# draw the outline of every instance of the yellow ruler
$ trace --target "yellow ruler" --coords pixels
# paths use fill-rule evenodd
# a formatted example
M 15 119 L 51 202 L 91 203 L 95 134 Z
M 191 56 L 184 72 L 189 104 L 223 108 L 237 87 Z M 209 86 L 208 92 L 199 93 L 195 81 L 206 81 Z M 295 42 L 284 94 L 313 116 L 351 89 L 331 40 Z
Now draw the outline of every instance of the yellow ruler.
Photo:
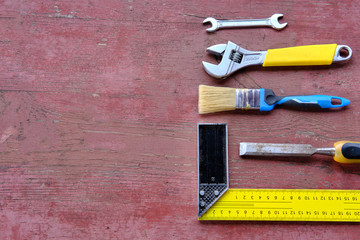
M 317 189 L 313 190 L 299 189 L 228 189 L 206 212 L 199 217 L 199 220 L 244 220 L 267 221 L 326 221 L 349 222 L 360 222 L 360 190 L 321 190 Z

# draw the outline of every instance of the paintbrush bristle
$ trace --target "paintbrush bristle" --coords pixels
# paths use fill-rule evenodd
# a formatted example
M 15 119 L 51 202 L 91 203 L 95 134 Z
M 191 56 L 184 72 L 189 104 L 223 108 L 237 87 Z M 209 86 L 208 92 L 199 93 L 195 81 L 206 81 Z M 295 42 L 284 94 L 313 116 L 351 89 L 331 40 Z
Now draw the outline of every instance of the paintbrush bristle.
M 199 85 L 199 113 L 202 114 L 217 112 L 223 111 L 236 110 L 236 88 L 219 87 L 215 87 L 203 85 Z

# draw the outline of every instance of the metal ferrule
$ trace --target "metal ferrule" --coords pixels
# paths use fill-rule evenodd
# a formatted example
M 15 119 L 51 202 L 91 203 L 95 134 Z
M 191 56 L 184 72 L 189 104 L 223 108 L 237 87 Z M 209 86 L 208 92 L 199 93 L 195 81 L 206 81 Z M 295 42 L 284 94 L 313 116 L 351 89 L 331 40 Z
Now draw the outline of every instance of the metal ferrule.
M 315 153 L 317 154 L 326 155 L 334 156 L 335 154 L 335 148 L 317 148 Z
M 250 109 L 260 109 L 260 89 L 236 89 L 236 108 L 239 109 L 247 110 Z

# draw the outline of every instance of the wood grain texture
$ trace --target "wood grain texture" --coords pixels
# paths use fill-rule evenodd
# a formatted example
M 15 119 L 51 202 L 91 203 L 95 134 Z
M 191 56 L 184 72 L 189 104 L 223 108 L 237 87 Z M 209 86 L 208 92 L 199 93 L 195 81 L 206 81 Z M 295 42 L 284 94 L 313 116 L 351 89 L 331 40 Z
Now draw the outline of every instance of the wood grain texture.
M 325 157 L 289 160 L 241 159 L 238 155 L 239 141 L 308 143 L 321 147 L 331 146 L 335 141 L 346 139 L 360 141 L 359 49 L 360 41 L 357 33 L 359 28 L 360 1 L 293 1 L 289 0 L 269 1 L 262 0 L 244 1 L 140 1 L 98 0 L 59 1 L 0 0 L 0 239 L 270 239 L 357 239 L 360 232 L 359 224 L 327 223 L 278 223 L 274 222 L 200 223 L 197 219 L 197 191 L 196 126 L 197 122 L 227 122 L 229 127 L 230 186 L 242 188 L 293 188 L 360 189 L 360 168 L 342 166 Z M 204 52 L 212 44 L 225 43 L 230 40 L 247 49 L 256 50 L 311 44 L 337 43 L 349 45 L 353 50 L 353 58 L 346 64 L 323 67 L 285 68 L 248 68 L 240 71 L 224 81 L 213 79 L 202 70 L 201 61 L 216 61 Z M 348 98 L 353 102 L 344 111 L 304 112 L 279 109 L 267 114 L 252 112 L 221 113 L 201 116 L 197 114 L 197 89 L 199 84 L 218 86 L 255 88 L 272 88 L 278 95 L 321 94 L 334 95 Z M 207 34 L 201 23 L 204 18 L 210 16 L 221 18 L 259 18 L 268 17 L 277 12 L 283 13 L 290 26 L 279 32 L 269 28 L 221 30 L 213 34 Z

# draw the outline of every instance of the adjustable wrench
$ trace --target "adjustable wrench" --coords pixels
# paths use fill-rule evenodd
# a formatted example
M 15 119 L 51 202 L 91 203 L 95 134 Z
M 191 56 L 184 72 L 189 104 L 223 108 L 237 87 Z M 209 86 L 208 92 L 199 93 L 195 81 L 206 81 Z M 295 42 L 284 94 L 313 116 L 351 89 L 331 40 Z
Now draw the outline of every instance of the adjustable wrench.
M 275 49 L 270 49 L 266 51 L 250 51 L 240 47 L 234 43 L 229 41 L 227 44 L 218 44 L 207 48 L 207 52 L 221 58 L 221 62 L 217 65 L 203 61 L 202 63 L 205 70 L 208 74 L 216 78 L 225 78 L 227 77 L 236 71 L 242 68 L 253 65 L 261 65 L 264 67 L 287 66 L 300 66 L 323 65 L 329 65 L 335 62 L 343 62 L 351 58 L 352 54 L 350 46 L 333 44 L 312 45 Z
M 224 28 L 245 27 L 271 27 L 277 30 L 281 30 L 287 26 L 287 23 L 279 24 L 278 19 L 283 17 L 283 14 L 275 14 L 270 17 L 265 19 L 250 19 L 246 20 L 242 19 L 236 20 L 218 20 L 214 18 L 210 17 L 205 19 L 202 24 L 211 23 L 212 27 L 209 28 L 205 31 L 209 32 L 213 32 L 219 29 Z

